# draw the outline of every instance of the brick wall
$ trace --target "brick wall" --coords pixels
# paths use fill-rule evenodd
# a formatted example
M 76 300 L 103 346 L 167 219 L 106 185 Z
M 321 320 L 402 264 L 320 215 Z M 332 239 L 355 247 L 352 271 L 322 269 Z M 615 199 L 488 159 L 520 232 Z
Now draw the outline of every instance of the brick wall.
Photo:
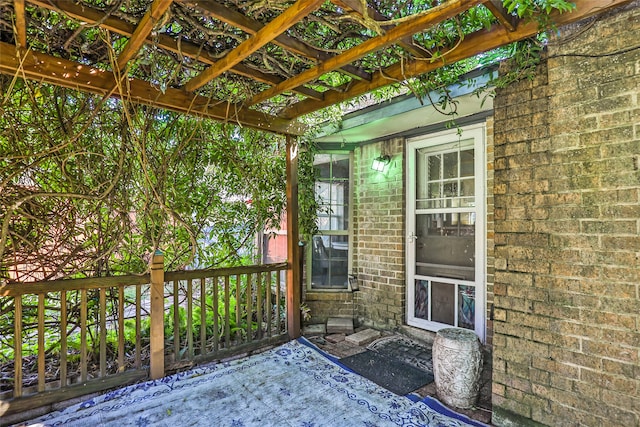
M 495 425 L 606 426 L 640 426 L 640 171 L 640 50 L 620 51 L 638 45 L 640 30 L 640 2 L 636 1 L 608 16 L 562 29 L 561 36 L 548 47 L 549 60 L 540 66 L 535 80 L 522 82 L 498 93 L 494 103 L 495 183 L 495 247 L 493 401 Z
M 495 245 L 494 238 L 495 234 L 494 230 L 495 226 L 494 219 L 494 159 L 494 120 L 492 116 L 486 119 L 486 173 L 487 177 L 486 200 L 486 240 L 487 240 L 486 253 L 486 345 L 491 347 L 493 343 L 493 313 L 494 299 L 493 294 L 495 266 L 495 259 L 494 255 Z
M 356 316 L 353 293 L 344 291 L 336 292 L 329 292 L 323 291 L 321 292 L 306 290 L 304 301 L 310 310 L 311 317 L 307 323 L 314 324 L 326 323 L 329 317 L 334 317 L 355 318 Z
M 355 308 L 358 324 L 385 329 L 398 328 L 406 323 L 406 310 L 405 217 L 405 139 L 398 138 L 393 140 L 363 146 L 355 151 L 354 170 L 355 181 L 354 220 L 352 225 L 354 232 L 353 270 L 359 281 L 360 291 L 355 293 Z M 490 319 L 493 300 L 493 248 L 494 244 L 493 215 L 493 119 L 489 118 L 486 123 L 487 129 L 487 213 L 487 294 L 487 344 L 491 346 L 493 327 Z M 382 152 L 392 155 L 392 160 L 384 174 L 371 170 L 372 160 Z
M 366 145 L 356 150 L 354 165 L 355 174 L 354 221 L 353 227 L 354 233 L 354 269 L 359 281 L 360 291 L 355 293 L 355 299 L 358 323 L 383 329 L 392 329 L 404 323 L 405 313 L 405 263 L 404 232 L 405 228 L 404 165 L 404 140 L 399 138 L 388 141 Z M 372 160 L 383 152 L 391 156 L 391 161 L 384 173 L 376 172 L 371 169 Z

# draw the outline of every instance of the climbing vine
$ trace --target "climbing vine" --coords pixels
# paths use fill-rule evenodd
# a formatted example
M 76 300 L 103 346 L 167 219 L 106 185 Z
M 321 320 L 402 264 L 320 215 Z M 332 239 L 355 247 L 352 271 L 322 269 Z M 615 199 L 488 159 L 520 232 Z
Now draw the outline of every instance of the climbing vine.
M 164 250 L 167 269 L 229 265 L 250 260 L 253 238 L 259 230 L 277 225 L 282 217 L 285 203 L 284 139 L 276 135 L 176 114 L 150 107 L 124 103 L 49 85 L 2 78 L 0 83 L 6 95 L 1 105 L 0 126 L 0 254 L 4 279 L 26 280 L 136 273 L 146 271 L 149 254 L 156 249 Z
M 285 205 L 284 138 L 271 134 L 175 113 L 35 82 L 8 76 L 0 77 L 0 279 L 25 280 L 108 275 L 146 271 L 149 253 L 162 248 L 168 268 L 210 267 L 250 261 L 254 234 L 280 223 Z M 409 92 L 455 117 L 457 103 L 448 88 L 471 70 L 510 58 L 515 63 L 510 72 L 489 83 L 497 88 L 524 77 L 539 60 L 545 41 L 544 37 L 524 41 L 448 65 L 446 56 L 455 50 L 466 34 L 495 25 L 495 17 L 480 5 L 415 36 L 415 40 L 428 55 L 418 60 L 445 62 L 446 66 L 418 78 L 396 81 L 383 88 L 304 118 L 307 125 L 340 119 L 344 112 Z M 32 37 L 47 42 L 41 48 L 67 58 L 110 66 L 125 39 L 95 27 L 83 27 L 60 10 L 39 13 L 27 8 Z M 339 53 L 383 31 L 379 22 L 349 14 L 329 2 L 289 32 L 328 53 Z M 136 77 L 151 76 L 161 90 L 180 85 L 199 70 L 195 61 L 188 67 L 180 55 L 168 54 L 151 42 L 129 71 Z M 184 4 L 175 4 L 161 31 L 195 41 L 221 31 L 227 52 L 241 40 L 225 26 L 210 28 L 202 16 L 192 17 Z M 300 140 L 300 234 L 313 234 L 318 205 L 313 195 L 313 132 Z M 266 49 L 250 58 L 255 69 L 287 78 L 310 65 L 309 60 L 279 49 Z M 546 27 L 549 13 L 570 11 L 575 6 L 566 0 L 503 0 L 507 12 L 521 19 L 536 19 Z M 251 86 L 242 75 L 225 75 L 200 93 L 227 102 L 239 102 L 265 88 Z M 414 13 L 422 13 L 439 1 L 376 1 L 376 9 L 395 23 Z M 287 7 L 288 1 L 248 2 L 231 1 L 228 5 L 261 22 L 267 22 Z M 396 61 L 417 60 L 406 51 L 394 46 L 363 58 L 357 65 L 375 74 Z M 146 8 L 123 8 L 109 2 L 91 1 L 87 4 L 128 22 L 137 22 Z M 0 1 L 1 40 L 13 43 L 13 3 Z M 351 79 L 333 71 L 308 86 L 320 91 L 349 84 Z M 275 113 L 296 99 L 294 95 L 258 109 Z

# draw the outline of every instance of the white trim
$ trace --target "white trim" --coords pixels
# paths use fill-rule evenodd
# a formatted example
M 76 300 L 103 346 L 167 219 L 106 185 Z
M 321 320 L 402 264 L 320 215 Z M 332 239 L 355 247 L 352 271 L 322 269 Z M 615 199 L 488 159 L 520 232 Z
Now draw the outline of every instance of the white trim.
M 453 130 L 449 130 L 432 134 L 424 135 L 407 140 L 406 185 L 406 228 L 407 232 L 406 241 L 406 280 L 407 294 L 406 317 L 408 325 L 436 332 L 451 325 L 425 320 L 414 316 L 415 280 L 419 279 L 430 280 L 429 276 L 416 276 L 415 245 L 412 244 L 412 235 L 416 228 L 415 218 L 417 213 L 458 212 L 476 211 L 475 247 L 476 259 L 475 274 L 476 280 L 472 283 L 466 281 L 437 278 L 441 282 L 464 285 L 474 284 L 475 288 L 475 331 L 483 343 L 486 338 L 486 245 L 487 241 L 486 230 L 486 187 L 487 183 L 486 168 L 486 125 L 482 123 Z M 415 209 L 416 181 L 416 151 L 420 148 L 445 146 L 455 140 L 464 140 L 474 138 L 475 174 L 475 194 L 476 206 L 471 208 L 423 209 Z M 457 291 L 455 297 L 457 302 Z
M 348 155 L 349 165 L 349 174 L 348 181 L 349 185 L 348 202 L 348 223 L 347 230 L 319 230 L 315 235 L 328 236 L 347 236 L 348 240 L 347 253 L 347 277 L 353 274 L 354 243 L 354 232 L 353 228 L 354 214 L 354 193 L 355 189 L 354 180 L 354 152 L 345 150 L 324 150 L 315 154 L 319 155 Z M 307 292 L 317 292 L 321 293 L 332 292 L 352 292 L 351 283 L 348 282 L 347 287 L 343 288 L 328 288 L 312 287 L 312 248 L 311 244 L 307 244 L 305 248 L 305 269 L 307 273 L 304 282 L 304 286 Z M 314 166 L 316 161 L 314 157 Z M 312 238 L 314 236 L 306 236 Z

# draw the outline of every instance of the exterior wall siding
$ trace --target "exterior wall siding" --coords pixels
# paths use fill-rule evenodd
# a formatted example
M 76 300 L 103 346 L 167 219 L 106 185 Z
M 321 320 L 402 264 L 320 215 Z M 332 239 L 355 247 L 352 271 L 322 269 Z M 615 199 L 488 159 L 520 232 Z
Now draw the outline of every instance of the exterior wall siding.
M 612 14 L 566 28 L 548 47 L 548 60 L 539 66 L 536 77 L 500 91 L 495 100 L 495 178 L 494 187 L 495 257 L 493 365 L 493 424 L 500 426 L 527 425 L 572 426 L 640 426 L 640 170 L 640 49 L 626 49 L 638 45 L 640 30 L 640 2 L 636 1 Z

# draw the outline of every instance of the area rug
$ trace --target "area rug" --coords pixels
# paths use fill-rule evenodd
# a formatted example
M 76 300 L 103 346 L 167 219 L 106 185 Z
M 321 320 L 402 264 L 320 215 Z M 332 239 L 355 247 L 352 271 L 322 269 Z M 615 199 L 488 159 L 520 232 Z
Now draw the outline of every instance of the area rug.
M 316 427 L 325 426 L 432 426 L 455 427 L 484 425 L 467 419 L 446 415 L 420 401 L 415 402 L 407 397 L 397 395 L 342 367 L 336 359 L 322 352 L 303 338 L 259 354 L 225 363 L 207 365 L 157 380 L 125 387 L 33 420 L 23 425 L 36 426 L 227 426 L 231 427 L 266 426 Z
M 346 366 L 355 372 L 369 379 L 379 385 L 399 395 L 405 395 L 423 386 L 432 382 L 434 378 L 432 373 L 414 367 L 397 359 L 384 354 L 369 350 L 359 353 L 340 359 L 340 363 Z

